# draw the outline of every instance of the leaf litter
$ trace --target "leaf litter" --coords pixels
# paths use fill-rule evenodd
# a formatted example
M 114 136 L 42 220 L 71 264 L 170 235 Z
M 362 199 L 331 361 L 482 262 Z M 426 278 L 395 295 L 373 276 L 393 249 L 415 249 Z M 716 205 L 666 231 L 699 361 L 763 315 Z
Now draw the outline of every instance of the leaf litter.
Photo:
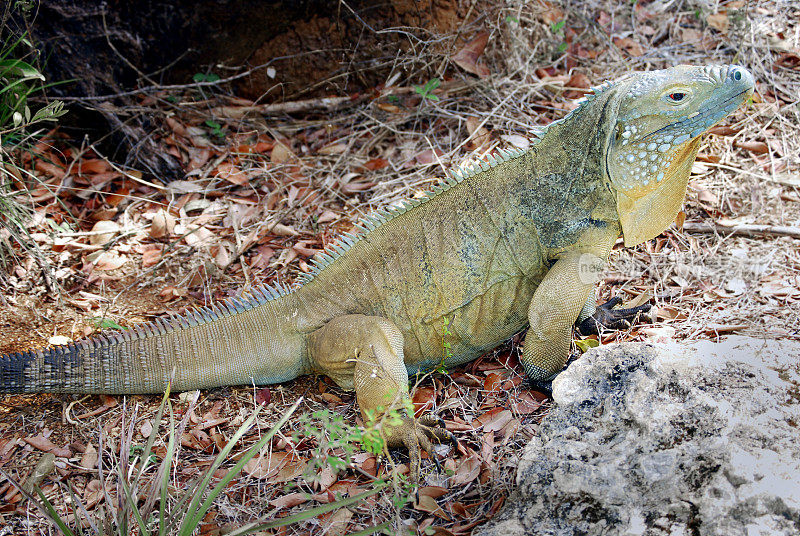
M 56 296 L 42 282 L 41 269 L 29 253 L 2 276 L 3 353 L 45 344 L 55 336 L 73 340 L 115 325 L 123 327 L 230 296 L 260 283 L 292 280 L 309 269 L 308 260 L 366 212 L 420 194 L 443 176 L 443 168 L 502 146 L 525 147 L 532 128 L 561 117 L 587 88 L 631 70 L 702 61 L 732 62 L 730 43 L 759 81 L 753 102 L 706 136 L 678 227 L 635 249 L 616 248 L 600 290 L 603 299 L 618 294 L 632 302 L 653 295 L 657 321 L 598 336 L 601 342 L 710 338 L 732 333 L 797 338 L 800 325 L 800 260 L 796 239 L 765 234 L 749 237 L 724 232 L 738 225 L 799 226 L 800 133 L 795 99 L 800 87 L 800 46 L 797 40 L 797 7 L 777 1 L 731 2 L 699 17 L 652 3 L 544 2 L 487 7 L 483 16 L 464 22 L 447 57 L 431 54 L 430 64 L 452 64 L 429 75 L 442 79 L 429 99 L 412 88 L 425 86 L 426 79 L 398 77 L 393 85 L 334 102 L 298 102 L 290 112 L 266 115 L 268 107 L 221 94 L 209 98 L 188 92 L 180 98 L 190 106 L 168 106 L 167 95 L 156 93 L 147 105 L 163 118 L 159 143 L 185 166 L 186 179 L 166 184 L 112 161 L 93 146 L 77 148 L 60 130 L 52 131 L 20 159 L 28 175 L 12 175 L 13 186 L 32 208 L 31 234 L 61 289 Z M 415 502 L 400 512 L 406 526 L 420 534 L 466 534 L 497 511 L 512 488 L 519 454 L 549 407 L 549 398 L 526 383 L 518 363 L 520 336 L 471 364 L 423 379 L 412 396 L 416 411 L 438 413 L 459 443 L 425 455 L 423 478 Z M 40 482 L 47 497 L 62 495 L 67 481 L 92 510 L 113 499 L 90 470 L 119 456 L 122 408 L 115 397 L 67 397 L 69 408 L 57 404 L 61 396 L 6 396 L 0 410 L 0 466 L 21 481 Z M 372 478 L 408 468 L 404 452 L 394 452 L 391 462 L 357 450 L 347 468 L 306 477 L 315 442 L 279 434 L 226 490 L 203 525 L 204 534 L 263 514 L 286 515 L 368 489 Z M 360 424 L 352 393 L 340 392 L 329 380 L 306 377 L 281 386 L 211 390 L 202 395 L 180 438 L 180 464 L 175 466 L 175 485 L 183 485 L 208 466 L 255 402 L 268 408 L 258 426 L 267 428 L 301 394 L 308 412 L 324 408 Z M 394 518 L 390 498 L 380 496 L 293 527 L 287 534 L 344 534 Z M 8 482 L 0 478 L 0 518 L 5 523 L 44 523 Z M 156 401 L 151 397 L 125 397 L 140 406 L 136 430 L 142 442 L 152 433 Z M 714 232 L 692 232 L 690 223 L 715 222 Z M 189 406 L 177 394 L 173 397 L 178 419 Z M 259 438 L 256 430 L 242 439 L 245 448 Z M 163 443 L 156 442 L 156 456 L 167 454 Z M 397 60 L 411 64 L 421 59 L 409 56 Z M 442 462 L 438 472 L 430 457 Z

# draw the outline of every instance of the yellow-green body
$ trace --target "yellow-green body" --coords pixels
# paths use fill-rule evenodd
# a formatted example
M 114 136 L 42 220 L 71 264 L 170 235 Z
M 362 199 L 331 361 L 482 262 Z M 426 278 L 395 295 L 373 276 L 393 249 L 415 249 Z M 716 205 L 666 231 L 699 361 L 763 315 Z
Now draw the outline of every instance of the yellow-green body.
M 633 75 L 599 88 L 563 120 L 550 124 L 527 151 L 501 151 L 449 176 L 445 184 L 429 196 L 359 222 L 358 231 L 327 251 L 295 289 L 255 289 L 251 295 L 168 319 L 60 347 L 0 356 L 0 392 L 46 391 L 128 393 L 163 392 L 171 378 L 173 391 L 226 385 L 276 383 L 309 373 L 326 373 L 344 388 L 355 389 L 361 411 L 379 413 L 408 399 L 408 373 L 470 361 L 529 325 L 521 362 L 530 378 L 547 379 L 562 370 L 575 320 L 593 312 L 595 279 L 620 234 L 629 246 L 651 238 L 668 226 L 680 208 L 701 133 L 734 109 L 752 93 L 753 79 L 743 68 L 733 67 L 682 67 Z M 406 444 L 415 454 L 443 434 L 433 426 L 411 419 L 387 432 L 390 444 Z

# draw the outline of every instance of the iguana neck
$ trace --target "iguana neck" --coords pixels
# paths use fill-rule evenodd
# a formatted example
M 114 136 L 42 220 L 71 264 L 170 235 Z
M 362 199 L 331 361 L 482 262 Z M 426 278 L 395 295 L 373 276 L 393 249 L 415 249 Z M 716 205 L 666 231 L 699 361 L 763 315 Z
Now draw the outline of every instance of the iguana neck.
M 561 199 L 548 200 L 547 206 L 558 211 L 556 220 L 570 221 L 569 217 L 562 217 L 561 212 L 570 212 L 574 207 L 587 213 L 587 217 L 596 225 L 619 225 L 619 217 L 617 213 L 615 200 L 606 172 L 606 151 L 612 135 L 618 103 L 614 93 L 602 87 L 562 119 L 547 126 L 538 142 L 531 149 L 529 160 L 535 168 L 538 184 L 531 184 L 530 188 L 538 188 L 550 175 L 556 182 L 555 186 Z M 574 222 L 581 222 L 583 218 L 574 218 Z

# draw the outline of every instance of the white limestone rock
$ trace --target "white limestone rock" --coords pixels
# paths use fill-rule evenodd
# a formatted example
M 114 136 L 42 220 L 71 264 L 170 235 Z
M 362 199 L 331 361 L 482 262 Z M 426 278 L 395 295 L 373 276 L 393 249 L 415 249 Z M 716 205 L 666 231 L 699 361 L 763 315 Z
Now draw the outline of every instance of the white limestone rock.
M 520 462 L 516 491 L 498 517 L 476 533 L 486 536 L 517 535 L 667 535 L 671 536 L 740 535 L 800 535 L 800 342 L 772 341 L 732 336 L 719 343 L 703 341 L 687 345 L 618 344 L 591 349 L 552 382 L 555 406 L 542 424 L 540 434 L 529 443 Z

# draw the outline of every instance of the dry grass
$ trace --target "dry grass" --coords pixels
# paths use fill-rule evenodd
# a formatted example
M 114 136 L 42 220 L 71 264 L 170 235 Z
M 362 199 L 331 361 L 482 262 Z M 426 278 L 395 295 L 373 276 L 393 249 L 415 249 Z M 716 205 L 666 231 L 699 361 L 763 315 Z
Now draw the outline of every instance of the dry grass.
M 719 220 L 800 227 L 800 110 L 800 71 L 787 54 L 800 54 L 800 8 L 791 0 L 774 0 L 745 3 L 668 1 L 639 4 L 600 2 L 509 2 L 500 7 L 487 7 L 457 32 L 468 40 L 484 29 L 491 35 L 483 59 L 492 74 L 482 82 L 449 65 L 441 51 L 456 51 L 455 36 L 427 36 L 394 60 L 393 91 L 330 111 L 306 113 L 303 117 L 264 114 L 226 96 L 187 94 L 183 103 L 173 104 L 157 91 L 142 102 L 142 111 L 172 118 L 162 143 L 177 150 L 191 170 L 190 183 L 153 188 L 131 180 L 129 199 L 115 217 L 131 233 L 115 242 L 133 260 L 92 280 L 76 269 L 91 251 L 84 237 L 71 237 L 77 245 L 57 248 L 53 236 L 38 237 L 64 287 L 76 289 L 49 303 L 34 264 L 24 265 L 4 280 L 5 299 L 14 306 L 2 319 L 21 346 L 56 333 L 77 337 L 93 327 L 86 314 L 127 322 L 240 291 L 243 286 L 279 279 L 290 282 L 306 265 L 307 256 L 368 211 L 416 194 L 443 176 L 443 169 L 529 134 L 534 124 L 545 124 L 564 115 L 580 92 L 570 88 L 584 75 L 594 85 L 634 69 L 656 69 L 679 63 L 740 63 L 752 71 L 758 83 L 758 100 L 729 119 L 730 134 L 707 136 L 686 200 L 687 221 Z M 771 237 L 747 238 L 672 232 L 637 248 L 615 250 L 603 294 L 634 297 L 650 291 L 661 311 L 656 327 L 674 327 L 676 339 L 710 338 L 731 331 L 770 337 L 799 337 L 800 259 L 797 240 Z M 449 486 L 439 504 L 469 506 L 464 516 L 447 509 L 450 522 L 419 510 L 395 510 L 388 495 L 366 509 L 356 510 L 353 528 L 392 519 L 413 528 L 432 523 L 454 529 L 485 518 L 509 492 L 519 452 L 542 415 L 514 413 L 519 425 L 509 436 L 472 430 L 457 432 L 464 452 L 448 452 L 446 456 L 463 461 L 468 452 L 488 452 L 480 478 L 456 487 L 427 465 L 425 484 Z M 510 387 L 500 392 L 486 389 L 485 378 L 500 370 L 490 357 L 474 367 L 426 380 L 423 387 L 434 391 L 432 408 L 450 422 L 469 423 L 494 408 L 510 406 L 525 391 L 513 369 L 500 373 Z M 0 435 L 18 440 L 50 428 L 55 444 L 97 442 L 99 425 L 113 437 L 120 407 L 65 427 L 57 398 L 9 397 L 0 410 Z M 239 523 L 274 510 L 268 503 L 287 491 L 268 481 L 245 477 L 232 484 L 217 506 L 214 524 Z M 298 395 L 307 396 L 305 410 L 328 408 L 357 423 L 353 397 L 307 377 L 272 391 L 274 407 L 258 425 L 265 428 Z M 153 243 L 148 233 L 151 219 L 159 207 L 171 207 L 180 227 L 163 242 L 158 263 L 142 269 L 140 247 Z M 239 154 L 234 163 L 249 179 L 240 185 L 219 173 L 219 165 L 241 144 L 253 144 L 255 139 L 281 140 L 292 153 L 281 159 L 267 153 Z M 222 403 L 223 415 L 234 416 L 252 407 L 254 393 L 245 388 L 202 395 L 200 413 Z M 4 458 L 0 439 L 0 464 L 23 480 L 40 454 L 30 447 L 9 448 L 15 459 Z M 174 477 L 177 486 L 210 460 L 211 453 L 186 447 Z M 0 511 L 1 520 L 31 534 L 45 526 L 34 510 Z M 436 101 L 422 99 L 411 88 L 443 73 L 446 77 Z M 180 130 L 199 126 L 210 116 L 228 130 L 225 140 Z M 642 340 L 653 334 L 636 326 L 627 332 L 608 334 L 604 340 Z M 294 528 L 288 534 L 321 534 L 326 529 L 320 520 Z M 167 303 L 154 298 L 165 287 L 190 291 Z M 208 244 L 192 244 L 185 236 L 202 228 L 211 232 Z M 69 470 L 75 462 L 66 460 L 63 468 L 78 490 L 89 478 Z M 72 408 L 74 414 L 95 410 L 102 402 L 93 397 Z M 67 181 L 50 181 L 66 195 L 86 187 Z M 135 398 L 143 403 L 142 420 L 152 416 L 154 400 Z M 321 490 L 299 478 L 294 489 L 316 494 Z M 292 445 L 287 434 L 282 447 L 306 457 L 309 451 Z M 749 150 L 746 142 L 766 142 L 767 153 Z M 474 144 L 476 127 L 487 132 L 485 144 Z M 496 356 L 517 355 L 514 345 L 497 351 Z M 79 167 L 83 153 L 73 152 L 70 167 Z M 100 186 L 98 196 L 107 202 L 112 192 Z M 54 497 L 63 492 L 51 484 L 48 490 Z M 355 472 L 347 478 L 366 485 Z M 0 480 L 0 494 L 10 493 Z

